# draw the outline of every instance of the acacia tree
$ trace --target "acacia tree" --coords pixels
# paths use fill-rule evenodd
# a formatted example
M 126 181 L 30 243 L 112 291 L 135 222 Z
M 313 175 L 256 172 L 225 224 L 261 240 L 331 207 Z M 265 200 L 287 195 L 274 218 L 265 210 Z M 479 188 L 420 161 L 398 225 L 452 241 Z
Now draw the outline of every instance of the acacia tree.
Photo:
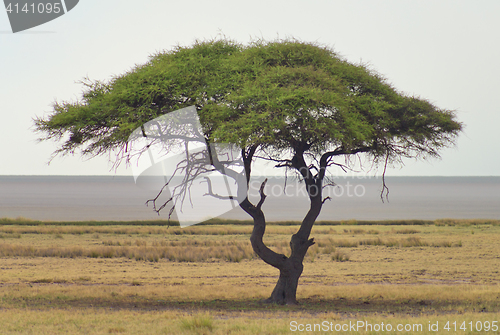
M 254 226 L 250 239 L 254 251 L 263 260 L 280 271 L 279 279 L 268 301 L 282 304 L 295 304 L 298 281 L 303 269 L 303 260 L 309 247 L 314 244 L 314 239 L 310 238 L 311 230 L 326 200 L 323 195 L 328 168 L 349 166 L 349 157 L 362 155 L 375 164 L 387 165 L 407 157 L 439 157 L 439 149 L 452 144 L 462 127 L 452 111 L 440 109 L 426 100 L 398 92 L 379 75 L 362 65 L 351 64 L 327 47 L 291 40 L 266 42 L 259 41 L 244 45 L 224 39 L 196 43 L 188 47 L 180 47 L 153 55 L 148 62 L 106 82 L 84 80 L 86 88 L 80 101 L 55 103 L 51 115 L 35 119 L 36 129 L 44 134 L 42 139 L 55 139 L 63 142 L 56 153 L 75 153 L 78 149 L 85 155 L 98 155 L 115 151 L 119 161 L 127 157 L 127 141 L 133 130 L 161 115 L 189 106 L 195 106 L 201 122 L 204 139 L 208 143 L 231 143 L 240 148 L 243 159 L 247 186 L 251 179 L 254 162 L 260 158 L 275 162 L 276 167 L 295 171 L 305 183 L 310 205 L 297 232 L 291 236 L 289 257 L 278 253 L 267 247 L 263 241 L 266 225 L 262 204 L 265 200 L 265 181 L 260 187 L 260 202 L 252 204 L 247 195 L 240 204 L 241 208 L 253 218 Z M 212 161 L 215 169 L 219 169 L 218 162 Z

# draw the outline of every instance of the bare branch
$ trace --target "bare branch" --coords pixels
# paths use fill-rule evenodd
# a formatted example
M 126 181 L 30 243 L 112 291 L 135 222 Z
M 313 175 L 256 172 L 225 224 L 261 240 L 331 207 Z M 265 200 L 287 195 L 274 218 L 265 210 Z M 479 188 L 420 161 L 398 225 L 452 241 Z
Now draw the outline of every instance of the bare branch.
M 346 174 L 350 169 L 352 172 L 352 168 L 351 170 L 347 165 L 339 163 L 333 162 L 333 160 L 331 160 L 326 166 L 325 168 L 333 165 L 340 167 Z
M 325 189 L 327 187 L 333 187 L 338 186 L 333 182 L 330 182 L 323 184 L 322 188 Z
M 288 177 L 288 169 L 289 168 L 285 169 L 285 176 L 283 190 L 283 194 L 287 195 L 286 194 L 286 189 Z
M 259 202 L 256 207 L 256 208 L 260 210 L 267 196 L 265 195 L 264 190 L 266 184 L 268 180 L 267 177 L 262 184 L 261 184 L 259 192 L 260 196 L 261 197 Z
M 389 158 L 390 155 L 388 151 L 386 157 L 385 161 L 384 168 L 382 175 L 382 180 L 383 186 L 380 195 L 382 202 L 384 202 L 384 191 L 385 193 L 385 197 L 388 203 L 389 201 L 389 197 L 388 199 L 389 193 L 389 189 L 386 184 L 385 180 L 385 176 Z
M 259 156 L 256 155 L 253 157 L 265 160 L 274 162 L 279 163 L 276 167 L 287 166 L 291 166 L 291 160 L 287 159 L 277 159 L 269 157 Z M 284 165 L 281 165 L 282 164 Z
M 214 193 L 213 194 L 212 184 L 210 178 L 206 177 L 204 177 L 205 181 L 207 182 L 208 188 L 208 192 L 204 194 L 204 196 L 208 195 L 214 197 L 218 199 L 225 200 L 232 200 L 235 198 L 232 196 L 224 196 Z
M 156 202 L 163 192 L 164 190 L 168 185 L 168 183 L 166 183 L 160 190 L 156 196 L 155 198 L 150 199 L 146 201 L 145 205 L 148 206 L 150 202 L 153 204 L 153 210 L 159 215 L 161 210 L 166 207 L 167 204 L 174 201 L 173 197 L 172 196 L 157 209 L 156 204 Z M 169 214 L 169 220 L 173 212 L 173 210 L 171 210 Z

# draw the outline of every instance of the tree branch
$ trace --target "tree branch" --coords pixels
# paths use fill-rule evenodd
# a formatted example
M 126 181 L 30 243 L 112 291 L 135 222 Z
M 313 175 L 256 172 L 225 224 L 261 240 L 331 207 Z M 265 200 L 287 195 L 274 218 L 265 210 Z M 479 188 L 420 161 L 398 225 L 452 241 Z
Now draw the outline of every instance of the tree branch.
M 207 182 L 208 188 L 208 192 L 204 194 L 204 196 L 208 195 L 214 197 L 218 199 L 225 200 L 232 200 L 235 198 L 232 196 L 224 196 L 217 194 L 213 193 L 212 184 L 210 178 L 206 177 L 204 177 L 205 181 Z
M 346 150 L 342 147 L 339 147 L 332 151 L 327 152 L 322 155 L 320 159 L 320 170 L 318 176 L 318 178 L 323 179 L 325 175 L 327 166 L 330 162 L 330 158 L 341 155 L 351 155 L 364 152 L 369 152 L 369 151 L 374 149 L 374 146 L 363 146 L 365 147 L 361 147 L 354 149 L 350 150 Z M 335 163 L 334 163 L 332 164 L 339 165 Z
M 248 150 L 242 149 L 242 155 L 244 166 L 246 178 L 247 187 L 248 187 L 250 179 L 251 171 L 251 164 L 253 160 L 254 155 L 258 147 L 258 145 L 252 145 Z
M 383 173 L 382 174 L 382 178 L 383 186 L 380 195 L 382 202 L 384 202 L 384 191 L 386 192 L 385 197 L 388 202 L 389 202 L 389 197 L 388 199 L 389 193 L 389 189 L 386 184 L 385 180 L 385 176 L 389 158 L 389 151 L 386 156 Z
M 264 190 L 266 184 L 268 180 L 267 177 L 262 184 L 261 184 L 259 192 L 260 196 L 260 200 L 256 207 L 260 210 L 267 196 L 265 195 Z

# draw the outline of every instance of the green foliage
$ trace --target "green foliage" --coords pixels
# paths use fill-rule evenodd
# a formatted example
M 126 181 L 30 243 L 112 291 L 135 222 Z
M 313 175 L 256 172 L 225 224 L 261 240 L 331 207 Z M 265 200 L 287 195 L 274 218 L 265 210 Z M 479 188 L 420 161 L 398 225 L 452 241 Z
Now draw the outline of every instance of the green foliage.
M 257 41 L 245 46 L 229 40 L 222 39 L 196 43 L 189 47 L 179 47 L 152 56 L 148 62 L 106 82 L 84 80 L 85 90 L 80 101 L 55 103 L 51 115 L 35 119 L 36 129 L 45 135 L 42 139 L 54 139 L 64 141 L 56 153 L 73 153 L 80 148 L 84 154 L 99 155 L 114 149 L 124 149 L 133 130 L 161 115 L 194 104 L 200 116 L 206 140 L 235 143 L 244 148 L 256 145 L 274 157 L 304 149 L 316 155 L 335 150 L 347 155 L 358 152 L 368 153 L 375 159 L 397 159 L 401 157 L 436 156 L 441 147 L 451 144 L 461 128 L 452 111 L 440 109 L 426 100 L 399 93 L 380 76 L 364 66 L 348 63 L 327 47 L 292 40 L 276 41 Z

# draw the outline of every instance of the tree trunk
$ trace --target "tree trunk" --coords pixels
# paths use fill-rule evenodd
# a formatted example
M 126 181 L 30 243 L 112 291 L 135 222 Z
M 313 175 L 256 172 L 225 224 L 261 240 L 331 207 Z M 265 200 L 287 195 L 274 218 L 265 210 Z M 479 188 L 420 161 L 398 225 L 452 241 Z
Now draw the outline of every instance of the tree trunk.
M 314 244 L 314 239 L 308 239 L 313 224 L 321 209 L 322 203 L 316 201 L 311 204 L 311 207 L 303 222 L 298 232 L 292 236 L 290 243 L 291 253 L 290 257 L 277 253 L 266 246 L 263 241 L 263 237 L 265 233 L 266 223 L 265 217 L 260 206 L 265 198 L 265 195 L 261 192 L 262 199 L 257 206 L 252 205 L 247 198 L 240 204 L 241 208 L 251 215 L 254 221 L 254 226 L 250 240 L 254 251 L 263 261 L 279 270 L 280 274 L 278 281 L 270 297 L 265 301 L 273 303 L 292 305 L 298 304 L 296 297 L 298 282 L 303 270 L 303 261 L 309 247 Z M 262 190 L 265 182 L 260 190 Z
M 265 301 L 267 302 L 281 304 L 293 305 L 297 304 L 296 295 L 298 285 L 298 281 L 301 274 L 302 274 L 303 268 L 302 262 L 295 262 L 289 258 L 285 262 L 284 269 L 280 269 L 280 275 L 277 283 L 270 297 Z
M 240 203 L 240 207 L 252 217 L 254 221 L 254 227 L 250 239 L 254 251 L 263 261 L 279 270 L 280 274 L 278 281 L 270 297 L 265 301 L 279 304 L 296 305 L 297 301 L 296 296 L 297 292 L 298 282 L 303 270 L 303 261 L 309 247 L 314 244 L 314 239 L 309 239 L 310 232 L 315 221 L 321 210 L 322 202 L 320 197 L 315 197 L 311 199 L 311 207 L 303 221 L 298 232 L 292 236 L 290 243 L 291 253 L 290 257 L 277 253 L 266 246 L 263 241 L 263 237 L 265 233 L 266 225 L 265 217 L 261 207 L 266 197 L 264 193 L 264 189 L 267 179 L 262 184 L 260 190 L 261 199 L 257 205 L 253 205 L 247 198 Z
M 281 267 L 279 267 L 280 275 L 277 283 L 270 297 L 265 301 L 280 304 L 294 305 L 297 304 L 296 294 L 297 292 L 298 282 L 303 270 L 303 260 L 307 252 L 308 248 L 314 244 L 314 239 L 306 240 L 308 239 L 302 239 L 296 234 L 292 236 L 290 244 L 292 252 L 290 257 L 285 259 Z
M 296 295 L 299 278 L 303 270 L 302 262 L 308 247 L 314 243 L 312 240 L 307 243 L 302 243 L 294 234 L 290 243 L 292 250 L 292 254 L 289 258 L 282 254 L 277 253 L 266 246 L 263 241 L 266 225 L 265 218 L 260 208 L 251 204 L 246 200 L 239 205 L 250 214 L 251 214 L 254 220 L 254 227 L 250 239 L 254 252 L 266 263 L 276 268 L 280 271 L 280 276 L 275 288 L 272 293 L 270 298 L 265 301 L 280 304 L 297 304 Z

